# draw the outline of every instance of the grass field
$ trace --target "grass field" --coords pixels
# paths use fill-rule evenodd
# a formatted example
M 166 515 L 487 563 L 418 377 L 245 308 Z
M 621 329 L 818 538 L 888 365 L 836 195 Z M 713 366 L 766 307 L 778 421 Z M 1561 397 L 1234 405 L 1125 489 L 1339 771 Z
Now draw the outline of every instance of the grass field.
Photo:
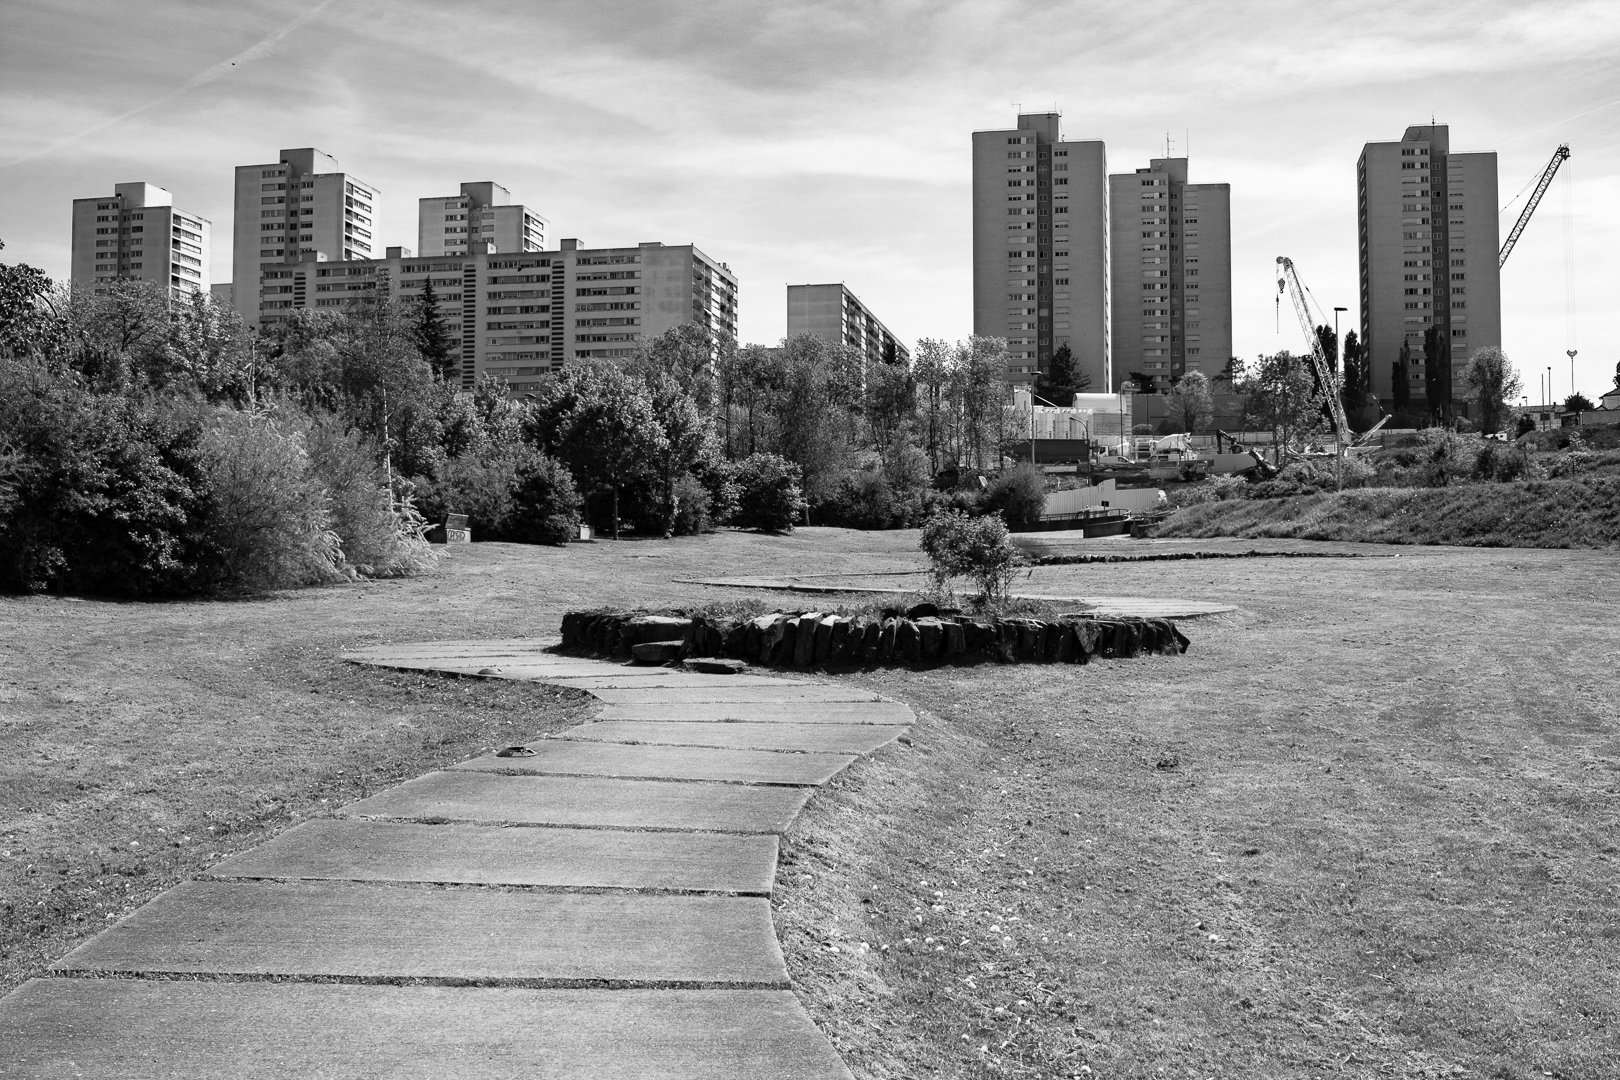
M 1620 545 L 1620 476 L 1588 475 L 1575 479 L 1460 485 L 1440 488 L 1368 488 L 1281 498 L 1230 500 L 1189 505 L 1177 511 L 1155 530 L 1160 537 L 1198 538 L 1219 537 L 1279 538 L 1415 545 L 1613 549 Z
M 1599 552 L 1423 548 L 1390 558 L 1131 563 L 1040 568 L 1040 592 L 1186 597 L 1239 604 L 1239 613 L 1184 624 L 1194 643 L 1186 656 L 1072 666 L 883 671 L 851 676 L 922 711 L 914 745 L 882 750 L 818 796 L 787 839 L 776 905 L 779 931 L 799 993 L 859 1076 L 1614 1077 L 1620 1069 L 1615 969 L 1620 958 L 1620 686 L 1612 556 Z M 562 610 L 590 604 L 686 604 L 748 594 L 673 583 L 679 577 L 901 569 L 915 564 L 915 533 L 861 534 L 815 529 L 779 539 L 744 535 L 547 549 L 484 545 L 457 551 L 434 578 L 332 588 L 250 603 L 135 605 L 28 598 L 0 599 L 0 890 L 7 987 L 161 886 L 294 819 L 440 760 L 575 721 L 581 699 L 539 688 L 350 671 L 334 658 L 341 647 L 377 641 L 551 633 Z M 1150 550 L 1110 540 L 1096 550 Z

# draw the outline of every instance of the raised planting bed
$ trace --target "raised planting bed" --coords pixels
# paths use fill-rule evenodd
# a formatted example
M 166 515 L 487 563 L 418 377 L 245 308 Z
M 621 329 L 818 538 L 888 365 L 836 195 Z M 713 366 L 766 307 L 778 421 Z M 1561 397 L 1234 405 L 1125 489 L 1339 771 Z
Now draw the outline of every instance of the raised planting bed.
M 997 663 L 1087 663 L 1094 659 L 1118 659 L 1149 655 L 1177 655 L 1186 651 L 1190 641 L 1169 619 L 1115 618 L 1068 615 L 1051 618 L 969 616 L 914 608 L 904 614 L 858 615 L 783 610 L 751 618 L 706 615 L 658 616 L 630 611 L 569 612 L 562 619 L 560 652 L 629 659 L 636 645 L 658 641 L 680 641 L 676 659 L 726 657 L 763 665 L 790 668 Z

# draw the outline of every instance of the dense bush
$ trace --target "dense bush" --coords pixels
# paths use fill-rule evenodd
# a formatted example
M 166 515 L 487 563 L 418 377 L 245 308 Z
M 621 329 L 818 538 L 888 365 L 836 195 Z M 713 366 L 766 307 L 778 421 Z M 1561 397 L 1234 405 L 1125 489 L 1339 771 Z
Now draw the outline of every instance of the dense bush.
M 673 535 L 695 535 L 713 531 L 717 524 L 712 513 L 713 499 L 707 487 L 691 473 L 685 473 L 676 481 L 673 491 L 675 506 L 672 525 Z
M 804 510 L 800 469 L 776 454 L 760 453 L 746 458 L 739 465 L 735 479 L 739 489 L 738 506 L 733 522 L 743 528 L 772 532 L 791 532 L 796 519 Z
M 137 596 L 189 591 L 208 578 L 212 553 L 208 539 L 209 479 L 201 447 L 203 414 L 199 408 L 152 397 L 128 397 L 93 393 L 79 375 L 52 371 L 27 360 L 0 360 L 0 445 L 7 460 L 3 499 L 8 504 L 0 519 L 0 588 L 11 590 L 57 589 Z
M 935 513 L 924 523 L 920 539 L 920 547 L 929 559 L 936 587 L 948 594 L 953 578 L 969 577 L 978 585 L 981 598 L 989 603 L 1007 600 L 1016 557 L 1006 524 L 996 515 L 972 517 L 959 512 L 946 510 Z
M 345 560 L 360 574 L 371 577 L 405 576 L 430 570 L 436 557 L 424 537 L 428 524 L 409 498 L 402 498 L 393 489 L 375 445 L 358 430 L 347 429 L 333 413 L 317 413 L 309 424 L 306 439 L 312 470 L 330 497 L 331 527 L 337 535 Z
M 1009 527 L 1018 529 L 1038 522 L 1045 508 L 1046 488 L 1044 475 L 1038 467 L 1030 462 L 1023 462 L 1005 470 L 990 483 L 984 494 L 981 504 L 985 512 L 999 512 Z
M 510 512 L 503 523 L 504 535 L 520 542 L 561 545 L 578 536 L 580 499 L 568 470 L 559 462 L 545 455 L 536 453 L 525 457 L 516 469 L 510 493 Z
M 301 586 L 342 579 L 343 557 L 339 535 L 333 530 L 332 498 L 314 469 L 304 435 L 297 425 L 278 421 L 269 414 L 227 411 L 217 417 L 202 441 L 213 504 L 207 531 L 219 557 L 218 585 L 254 591 Z

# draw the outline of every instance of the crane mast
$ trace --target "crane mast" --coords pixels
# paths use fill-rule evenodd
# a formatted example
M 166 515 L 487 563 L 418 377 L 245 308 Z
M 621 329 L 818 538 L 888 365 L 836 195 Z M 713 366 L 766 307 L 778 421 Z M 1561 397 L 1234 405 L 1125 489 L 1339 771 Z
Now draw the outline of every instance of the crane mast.
M 1280 256 L 1276 259 L 1278 266 L 1278 291 L 1288 293 L 1310 348 L 1310 361 L 1319 384 L 1327 395 L 1329 408 L 1340 448 L 1347 446 L 1353 441 L 1342 402 L 1342 390 L 1337 371 L 1329 364 L 1314 326 L 1297 273 L 1290 258 Z
M 1509 234 L 1501 249 L 1499 256 L 1499 269 L 1505 262 L 1538 206 L 1541 199 L 1557 173 L 1563 161 L 1570 157 L 1570 151 L 1567 144 L 1559 144 L 1538 182 L 1533 193 Z

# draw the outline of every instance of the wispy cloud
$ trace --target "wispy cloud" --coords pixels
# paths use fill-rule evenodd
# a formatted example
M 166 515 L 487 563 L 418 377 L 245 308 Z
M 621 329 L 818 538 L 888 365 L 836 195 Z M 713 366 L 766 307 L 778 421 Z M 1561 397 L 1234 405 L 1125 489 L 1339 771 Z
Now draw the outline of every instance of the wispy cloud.
M 0 165 L 0 169 L 8 169 L 39 158 L 111 127 L 193 90 L 223 78 L 238 67 L 273 55 L 287 37 L 316 18 L 338 0 L 321 0 L 315 6 L 272 32 L 245 50 L 198 73 L 170 91 L 124 112 L 102 120 L 31 153 Z

